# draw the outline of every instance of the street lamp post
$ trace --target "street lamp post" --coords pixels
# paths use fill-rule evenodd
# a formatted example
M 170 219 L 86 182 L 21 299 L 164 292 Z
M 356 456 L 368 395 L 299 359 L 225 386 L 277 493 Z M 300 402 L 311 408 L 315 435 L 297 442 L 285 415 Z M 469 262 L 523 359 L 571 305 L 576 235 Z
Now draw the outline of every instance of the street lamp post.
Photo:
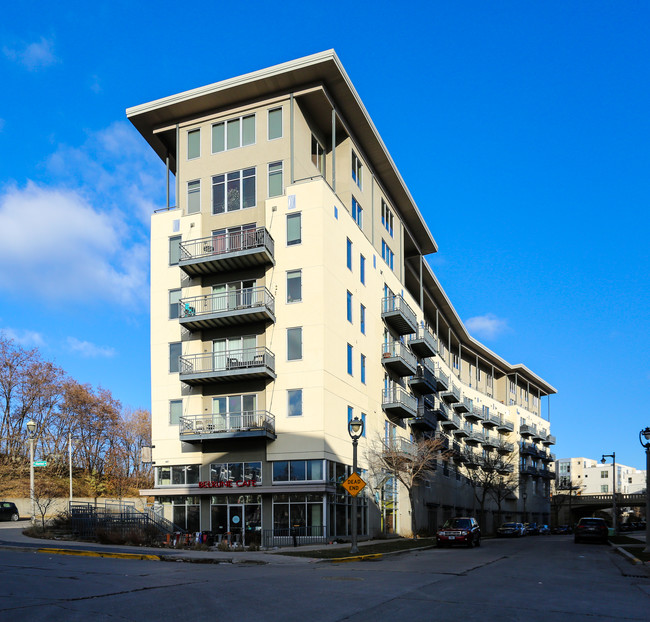
M 641 445 L 645 448 L 646 454 L 646 546 L 644 550 L 645 553 L 650 553 L 650 475 L 650 427 L 647 427 L 639 433 L 639 438 Z M 647 442 L 646 443 L 642 442 L 644 437 Z
M 525 524 L 527 517 L 526 508 L 527 494 L 528 493 L 524 492 L 522 493 L 523 505 L 523 521 Z
M 35 505 L 34 482 L 34 443 L 36 428 L 36 423 L 31 419 L 26 425 L 29 437 L 30 449 L 30 489 L 31 511 L 31 523 L 34 524 L 35 520 Z
M 610 456 L 613 460 L 613 484 L 612 488 L 613 494 L 613 527 L 614 535 L 618 535 L 617 522 L 617 516 L 616 493 L 616 470 L 615 451 L 611 454 L 603 454 L 601 461 L 602 465 L 606 463 L 606 458 Z
M 348 431 L 353 443 L 353 474 L 357 475 L 357 453 L 358 439 L 362 436 L 364 427 L 363 420 L 355 417 L 348 422 Z M 357 495 L 352 495 L 352 506 L 351 543 L 350 554 L 358 554 L 359 550 L 357 544 Z

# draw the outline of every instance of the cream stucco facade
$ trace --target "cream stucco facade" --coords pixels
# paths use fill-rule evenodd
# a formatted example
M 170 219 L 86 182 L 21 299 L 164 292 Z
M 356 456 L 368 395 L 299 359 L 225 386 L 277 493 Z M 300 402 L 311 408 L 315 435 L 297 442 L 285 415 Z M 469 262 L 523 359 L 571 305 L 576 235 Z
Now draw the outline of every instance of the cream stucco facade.
M 541 402 L 556 390 L 524 365 L 511 365 L 470 336 L 425 259 L 438 246 L 335 54 L 330 51 L 132 108 L 126 114 L 175 176 L 176 197 L 166 209 L 153 214 L 151 232 L 151 336 L 153 459 L 156 471 L 155 495 L 173 520 L 184 528 L 225 533 L 246 543 L 294 534 L 324 540 L 349 536 L 350 500 L 338 484 L 351 472 L 352 446 L 347 428 L 349 416 L 363 417 L 366 428 L 359 447 L 359 464 L 364 476 L 368 452 L 401 443 L 407 453 L 422 434 L 441 438 L 454 456 L 418 487 L 416 508 L 389 474 L 361 496 L 359 525 L 362 535 L 410 531 L 410 511 L 416 512 L 418 526 L 431 531 L 450 515 L 475 513 L 476 503 L 463 474 L 467 464 L 479 469 L 483 455 L 502 455 L 519 477 L 519 487 L 502 506 L 503 516 L 547 522 L 552 436 Z

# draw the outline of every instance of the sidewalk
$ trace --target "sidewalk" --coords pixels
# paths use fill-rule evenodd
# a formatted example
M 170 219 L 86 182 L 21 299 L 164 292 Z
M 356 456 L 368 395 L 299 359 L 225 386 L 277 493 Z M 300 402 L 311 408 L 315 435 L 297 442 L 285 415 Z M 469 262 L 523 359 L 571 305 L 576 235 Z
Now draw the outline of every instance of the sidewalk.
M 0 529 L 0 549 L 8 549 L 41 552 L 51 554 L 73 554 L 91 556 L 124 557 L 141 558 L 146 556 L 163 561 L 169 561 L 201 563 L 230 563 L 287 565 L 308 564 L 323 561 L 317 558 L 301 557 L 275 554 L 281 551 L 286 553 L 294 550 L 302 552 L 325 548 L 340 549 L 342 558 L 349 551 L 350 544 L 308 545 L 295 548 L 285 547 L 267 551 L 199 551 L 169 548 L 140 547 L 117 545 L 106 545 L 65 540 L 42 539 L 25 536 L 22 532 L 28 525 Z M 359 543 L 362 556 L 364 543 Z

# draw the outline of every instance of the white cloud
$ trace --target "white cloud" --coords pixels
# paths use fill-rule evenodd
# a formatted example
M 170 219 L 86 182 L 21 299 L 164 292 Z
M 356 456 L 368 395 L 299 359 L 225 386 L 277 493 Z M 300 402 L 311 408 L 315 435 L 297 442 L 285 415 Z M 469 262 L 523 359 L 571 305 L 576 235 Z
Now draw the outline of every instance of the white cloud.
M 494 339 L 508 329 L 508 325 L 506 320 L 498 317 L 493 314 L 489 313 L 484 315 L 470 318 L 465 321 L 465 324 L 470 333 L 481 339 Z
M 118 212 L 106 213 L 95 209 L 79 191 L 44 187 L 28 181 L 26 188 L 9 187 L 0 198 L 0 288 L 11 293 L 52 300 L 97 302 L 102 301 L 125 305 L 144 304 L 147 299 L 147 246 L 124 236 L 125 225 Z
M 93 358 L 102 357 L 109 358 L 115 356 L 116 352 L 112 347 L 100 346 L 87 341 L 82 341 L 72 337 L 68 337 L 67 342 L 70 350 L 81 355 L 82 356 L 88 358 Z
M 0 332 L 4 337 L 12 340 L 19 345 L 25 348 L 42 347 L 45 345 L 45 341 L 41 333 L 25 329 L 13 329 L 8 327 L 0 329 Z
M 53 48 L 54 46 L 53 41 L 42 37 L 40 41 L 21 46 L 17 49 L 15 48 L 3 47 L 3 53 L 10 60 L 18 62 L 26 67 L 28 70 L 33 71 L 53 65 L 61 61 L 55 54 Z

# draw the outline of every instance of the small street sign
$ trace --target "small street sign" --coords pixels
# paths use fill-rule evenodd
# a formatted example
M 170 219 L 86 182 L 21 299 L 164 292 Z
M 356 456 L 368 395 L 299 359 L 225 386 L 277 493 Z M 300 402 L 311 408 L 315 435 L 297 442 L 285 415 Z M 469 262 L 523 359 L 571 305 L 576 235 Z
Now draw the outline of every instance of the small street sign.
M 43 467 L 47 466 L 47 461 L 43 460 L 39 460 L 41 461 L 34 461 L 33 464 L 34 467 Z
M 363 489 L 366 485 L 365 481 L 356 473 L 353 473 L 341 484 L 349 493 L 352 496 L 357 496 Z

